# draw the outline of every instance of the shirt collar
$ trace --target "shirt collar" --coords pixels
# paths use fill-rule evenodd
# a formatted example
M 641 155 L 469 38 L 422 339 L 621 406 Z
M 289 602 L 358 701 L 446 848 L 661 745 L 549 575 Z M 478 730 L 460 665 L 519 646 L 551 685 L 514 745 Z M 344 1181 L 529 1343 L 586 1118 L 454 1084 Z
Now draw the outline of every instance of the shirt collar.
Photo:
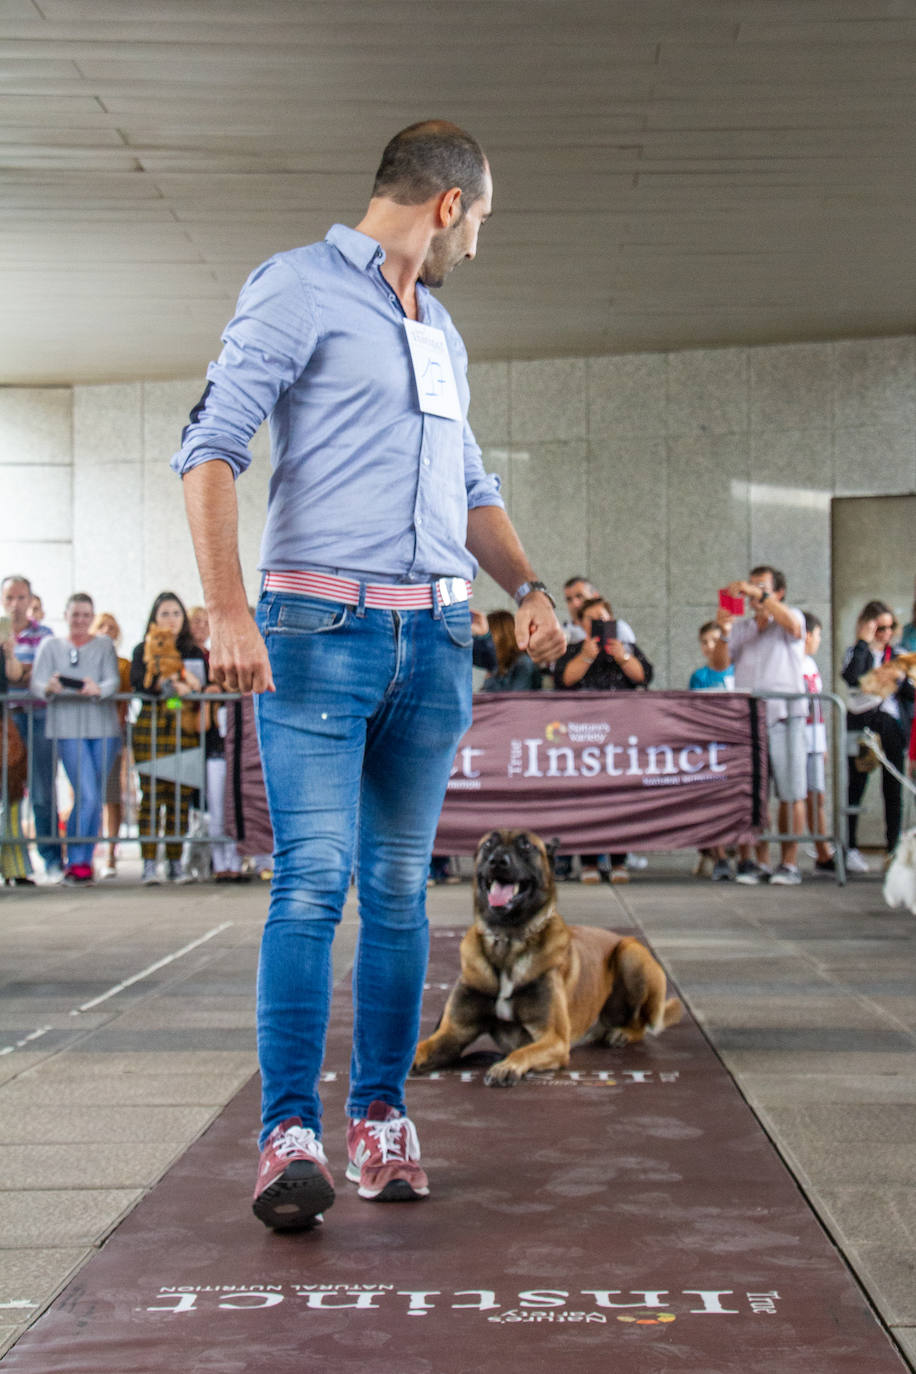
M 385 251 L 377 241 L 359 231 L 341 224 L 334 224 L 326 236 L 326 241 L 332 244 L 351 262 L 361 270 L 367 270 L 375 264 L 380 265 L 385 261 Z

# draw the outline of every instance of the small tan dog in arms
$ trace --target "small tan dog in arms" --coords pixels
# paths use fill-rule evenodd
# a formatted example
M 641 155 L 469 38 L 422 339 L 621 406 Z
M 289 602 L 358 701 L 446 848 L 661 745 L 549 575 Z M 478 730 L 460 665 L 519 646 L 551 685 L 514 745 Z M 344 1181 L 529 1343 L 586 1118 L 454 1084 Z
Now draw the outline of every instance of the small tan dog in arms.
M 478 848 L 475 871 L 475 920 L 461 941 L 461 971 L 435 1032 L 418 1045 L 413 1070 L 426 1073 L 452 1063 L 480 1034 L 488 1033 L 506 1057 L 491 1066 L 484 1079 L 490 1085 L 512 1086 L 530 1073 L 565 1068 L 574 1045 L 593 1043 L 623 1045 L 641 1041 L 647 1031 L 656 1035 L 682 1018 L 681 1001 L 666 997 L 666 976 L 660 965 L 638 940 L 595 927 L 568 925 L 556 910 L 556 893 L 550 857 L 542 840 L 530 830 L 498 829 L 485 836 Z

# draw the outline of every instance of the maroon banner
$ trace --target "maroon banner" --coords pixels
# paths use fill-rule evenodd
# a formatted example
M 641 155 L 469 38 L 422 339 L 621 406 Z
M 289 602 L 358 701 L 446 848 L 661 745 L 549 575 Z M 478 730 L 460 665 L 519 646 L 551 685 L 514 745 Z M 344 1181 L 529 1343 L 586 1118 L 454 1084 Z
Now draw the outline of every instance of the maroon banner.
M 761 824 L 767 793 L 765 705 L 744 694 L 672 692 L 605 693 L 584 691 L 475 694 L 473 723 L 459 745 L 434 848 L 440 854 L 473 854 L 483 833 L 496 826 L 524 827 L 561 840 L 561 853 L 675 849 L 735 843 Z

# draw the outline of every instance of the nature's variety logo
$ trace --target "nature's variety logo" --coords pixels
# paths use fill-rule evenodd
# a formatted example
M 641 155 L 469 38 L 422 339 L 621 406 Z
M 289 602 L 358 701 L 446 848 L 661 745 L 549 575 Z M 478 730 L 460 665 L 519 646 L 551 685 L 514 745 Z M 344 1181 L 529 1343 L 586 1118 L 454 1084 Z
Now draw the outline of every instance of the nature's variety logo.
M 558 734 L 568 735 L 567 726 L 559 721 L 551 721 L 545 728 L 545 738 L 552 742 Z

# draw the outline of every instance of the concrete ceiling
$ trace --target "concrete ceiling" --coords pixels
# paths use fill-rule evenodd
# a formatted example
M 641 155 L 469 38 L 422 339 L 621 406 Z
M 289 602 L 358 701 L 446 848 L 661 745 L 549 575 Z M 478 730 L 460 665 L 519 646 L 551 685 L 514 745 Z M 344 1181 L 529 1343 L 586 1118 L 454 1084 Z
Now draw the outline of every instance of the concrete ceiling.
M 419 118 L 442 115 L 468 127 L 486 146 L 495 175 L 495 215 L 482 234 L 478 260 L 458 271 L 443 291 L 475 359 L 544 357 L 908 333 L 914 326 L 916 0 L 295 0 L 0 0 L 0 289 L 3 305 L 0 384 L 30 385 L 195 376 L 218 351 L 220 330 L 250 269 L 273 252 L 322 237 L 333 220 L 355 223 L 363 212 L 381 147 L 393 131 Z

